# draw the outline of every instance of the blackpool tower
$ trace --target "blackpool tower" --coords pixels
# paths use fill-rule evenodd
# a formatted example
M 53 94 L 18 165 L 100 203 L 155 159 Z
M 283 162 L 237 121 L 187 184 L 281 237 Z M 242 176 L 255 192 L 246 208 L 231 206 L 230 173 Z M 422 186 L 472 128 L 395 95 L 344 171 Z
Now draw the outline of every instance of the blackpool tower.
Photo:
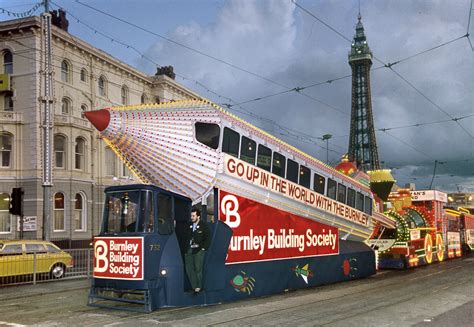
M 348 57 L 350 65 L 352 69 L 352 87 L 351 118 L 349 148 L 348 154 L 350 162 L 355 162 L 358 168 L 363 171 L 376 170 L 380 168 L 374 127 L 371 96 L 370 79 L 370 70 L 372 63 L 372 54 L 366 40 L 360 14 L 359 13 L 356 28 L 356 32 L 351 45 L 351 50 Z

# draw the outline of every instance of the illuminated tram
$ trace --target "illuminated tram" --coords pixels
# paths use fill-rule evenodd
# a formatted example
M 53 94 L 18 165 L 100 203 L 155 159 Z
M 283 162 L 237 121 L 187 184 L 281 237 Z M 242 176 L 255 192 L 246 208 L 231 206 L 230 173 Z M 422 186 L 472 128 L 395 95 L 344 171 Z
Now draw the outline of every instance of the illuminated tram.
M 369 276 L 375 273 L 374 251 L 362 242 L 370 236 L 375 225 L 394 229 L 395 221 L 381 213 L 367 184 L 347 176 L 207 101 L 180 101 L 154 105 L 108 108 L 84 114 L 100 132 L 100 137 L 127 165 L 144 184 L 107 187 L 102 230 L 94 242 L 94 275 L 89 297 L 89 305 L 110 305 L 109 301 L 135 303 L 148 311 L 163 307 L 212 304 Z M 202 217 L 211 227 L 212 241 L 204 262 L 204 291 L 196 295 L 191 293 L 182 258 L 183 231 L 188 225 L 192 205 L 201 207 Z

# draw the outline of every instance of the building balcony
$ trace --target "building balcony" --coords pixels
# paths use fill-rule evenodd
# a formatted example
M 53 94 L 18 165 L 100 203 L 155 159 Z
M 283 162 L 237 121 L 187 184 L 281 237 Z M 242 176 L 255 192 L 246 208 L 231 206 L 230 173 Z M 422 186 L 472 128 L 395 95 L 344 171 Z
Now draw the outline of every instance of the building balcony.
M 23 117 L 22 113 L 10 111 L 0 111 L 0 122 L 3 123 L 22 123 L 23 121 Z
M 88 120 L 77 117 L 62 115 L 54 115 L 54 124 L 60 126 L 70 126 L 83 129 L 90 131 L 92 131 L 93 130 Z

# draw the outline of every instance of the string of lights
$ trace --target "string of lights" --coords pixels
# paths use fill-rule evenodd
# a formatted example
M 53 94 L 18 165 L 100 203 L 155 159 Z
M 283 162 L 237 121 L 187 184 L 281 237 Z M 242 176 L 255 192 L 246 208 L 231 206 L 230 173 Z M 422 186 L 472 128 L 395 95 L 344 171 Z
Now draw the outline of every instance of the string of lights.
M 8 10 L 8 9 L 0 7 L 0 13 L 5 14 L 9 15 L 7 16 L 12 16 L 18 18 L 22 18 L 32 16 L 32 14 L 42 6 L 43 6 L 43 2 L 38 2 L 40 3 L 35 3 L 33 7 L 27 11 L 23 12 L 13 12 Z

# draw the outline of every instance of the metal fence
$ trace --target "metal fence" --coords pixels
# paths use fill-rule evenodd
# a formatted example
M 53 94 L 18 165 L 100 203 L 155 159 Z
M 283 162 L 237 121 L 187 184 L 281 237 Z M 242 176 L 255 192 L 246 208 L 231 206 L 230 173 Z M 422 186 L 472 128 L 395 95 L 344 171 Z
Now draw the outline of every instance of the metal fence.
M 24 284 L 29 283 L 35 284 L 38 282 L 77 278 L 88 278 L 92 276 L 93 258 L 92 249 L 89 248 L 85 249 L 74 249 L 64 250 L 55 253 L 47 252 L 34 252 L 18 254 L 17 253 L 3 254 L 0 257 L 0 286 Z

